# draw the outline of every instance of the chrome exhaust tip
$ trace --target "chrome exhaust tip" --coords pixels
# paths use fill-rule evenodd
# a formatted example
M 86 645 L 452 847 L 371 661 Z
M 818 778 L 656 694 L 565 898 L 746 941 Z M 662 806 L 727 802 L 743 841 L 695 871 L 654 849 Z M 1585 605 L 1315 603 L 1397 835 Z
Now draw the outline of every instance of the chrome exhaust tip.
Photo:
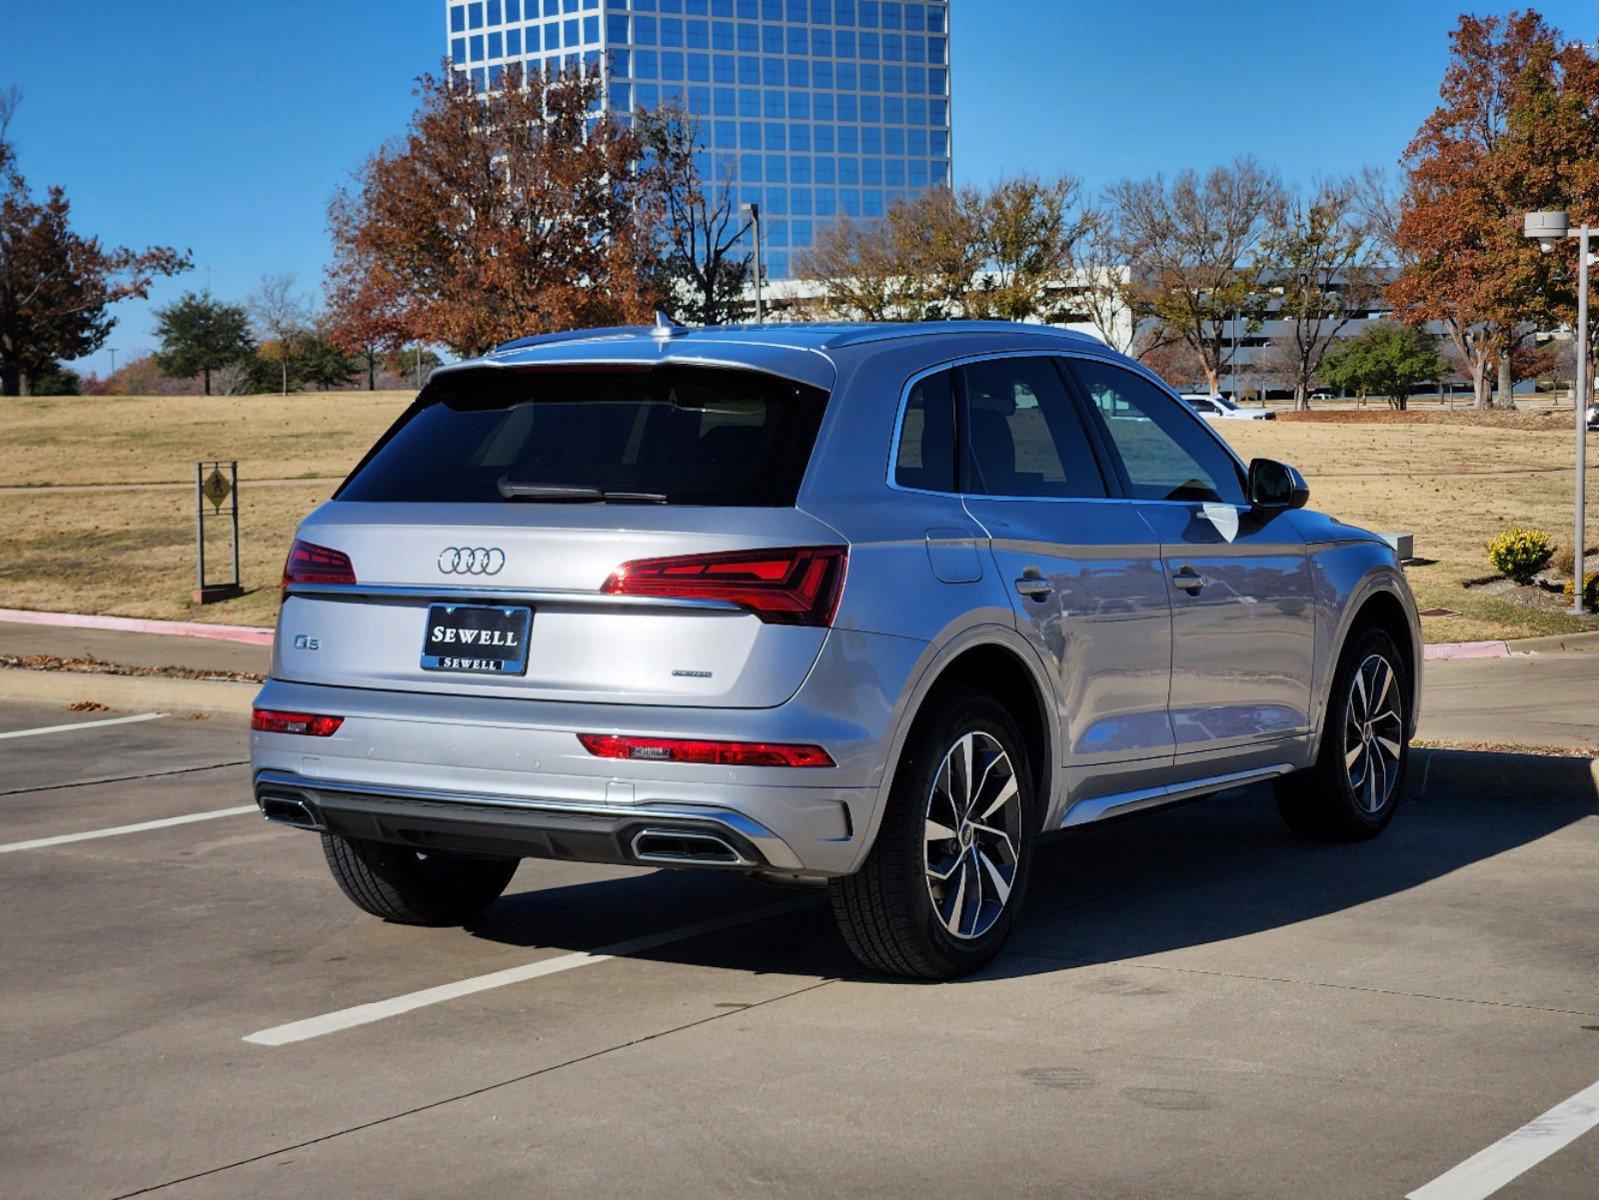
M 644 829 L 635 834 L 630 842 L 633 858 L 642 863 L 665 865 L 746 867 L 757 865 L 727 840 L 714 833 L 688 830 Z
M 295 797 L 275 796 L 263 796 L 260 800 L 260 806 L 267 820 L 301 829 L 319 832 L 325 831 L 325 824 L 305 801 Z

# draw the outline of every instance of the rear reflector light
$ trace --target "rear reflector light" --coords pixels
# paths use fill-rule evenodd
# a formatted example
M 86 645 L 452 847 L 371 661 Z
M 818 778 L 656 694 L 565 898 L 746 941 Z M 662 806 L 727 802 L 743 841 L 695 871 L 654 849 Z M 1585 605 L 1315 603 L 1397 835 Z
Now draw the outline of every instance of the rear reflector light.
M 292 584 L 355 584 L 356 578 L 350 559 L 345 553 L 296 539 L 291 547 L 285 563 L 282 579 L 282 588 L 286 589 Z
M 847 548 L 837 546 L 757 550 L 636 560 L 622 564 L 601 586 L 605 594 L 724 601 L 739 605 L 767 623 L 820 626 L 830 626 L 837 612 L 847 566 Z
M 318 715 L 276 710 L 266 710 L 255 708 L 252 714 L 251 729 L 258 731 L 319 737 L 328 737 L 340 728 L 344 719 L 339 716 Z
M 617 735 L 579 734 L 579 740 L 590 753 L 602 758 L 744 766 L 807 767 L 831 767 L 836 764 L 823 748 L 813 745 L 716 741 L 637 737 Z

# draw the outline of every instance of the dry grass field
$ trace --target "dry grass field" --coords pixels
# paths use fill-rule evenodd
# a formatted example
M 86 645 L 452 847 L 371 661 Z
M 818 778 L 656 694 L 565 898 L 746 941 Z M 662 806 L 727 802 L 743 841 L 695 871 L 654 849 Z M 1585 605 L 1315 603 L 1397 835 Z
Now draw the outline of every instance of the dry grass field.
M 0 606 L 259 624 L 274 620 L 281 560 L 298 519 L 321 499 L 410 399 L 410 393 L 344 393 L 288 396 L 44 398 L 5 401 L 0 444 L 0 504 L 8 553 L 0 558 Z M 1567 543 L 1571 496 L 1569 431 L 1562 420 L 1532 417 L 1493 424 L 1440 412 L 1398 422 L 1352 413 L 1329 420 L 1216 423 L 1244 457 L 1267 455 L 1298 464 L 1312 484 L 1312 505 L 1361 525 L 1414 533 L 1421 562 L 1408 570 L 1422 608 L 1449 608 L 1459 615 L 1424 619 L 1428 641 L 1450 641 L 1563 632 L 1595 625 L 1464 586 L 1491 573 L 1482 543 L 1512 522 L 1537 525 Z M 193 461 L 215 457 L 240 459 L 244 597 L 201 609 L 193 604 Z M 1591 508 L 1590 545 L 1599 544 L 1599 503 Z

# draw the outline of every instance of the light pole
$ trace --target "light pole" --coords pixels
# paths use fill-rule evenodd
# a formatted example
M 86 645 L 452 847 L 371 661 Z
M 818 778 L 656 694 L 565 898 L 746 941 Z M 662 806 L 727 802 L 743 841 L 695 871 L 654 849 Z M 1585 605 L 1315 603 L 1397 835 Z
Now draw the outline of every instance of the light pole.
M 1575 506 L 1573 614 L 1584 615 L 1584 581 L 1586 430 L 1587 411 L 1593 401 L 1592 384 L 1588 374 L 1590 358 L 1588 308 L 1588 275 L 1591 264 L 1590 241 L 1598 230 L 1585 225 L 1571 230 L 1565 211 L 1543 211 L 1526 214 L 1523 235 L 1538 240 L 1543 253 L 1551 253 L 1560 239 L 1574 236 L 1579 242 L 1577 292 L 1577 345 L 1574 405 L 1575 415 Z
M 761 227 L 760 209 L 758 202 L 741 205 L 741 212 L 746 211 L 750 213 L 750 221 L 748 227 L 753 227 L 754 237 L 754 261 L 755 281 L 754 285 L 755 319 L 757 324 L 763 323 L 762 262 Z

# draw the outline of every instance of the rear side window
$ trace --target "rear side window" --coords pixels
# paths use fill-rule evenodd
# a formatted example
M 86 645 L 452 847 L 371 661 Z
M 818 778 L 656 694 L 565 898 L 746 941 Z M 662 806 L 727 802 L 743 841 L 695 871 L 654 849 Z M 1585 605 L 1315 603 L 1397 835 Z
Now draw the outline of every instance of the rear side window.
M 1026 357 L 979 362 L 962 369 L 966 455 L 963 489 L 970 494 L 1014 497 L 1103 498 L 1108 493 L 1086 433 L 1054 363 L 1048 358 Z
M 827 400 L 825 392 L 753 371 L 675 366 L 631 368 L 485 369 L 446 374 L 429 386 L 421 406 L 403 416 L 344 485 L 336 498 L 351 501 L 491 503 L 584 498 L 681 505 L 774 507 L 794 505 Z
M 895 467 L 895 481 L 899 486 L 941 492 L 955 492 L 955 436 L 952 373 L 947 371 L 924 377 L 913 386 L 906 400 Z
M 1178 402 L 1146 380 L 1126 370 L 1093 360 L 1077 359 L 1070 364 L 1103 421 L 1127 476 L 1130 496 L 1136 499 L 1244 503 L 1244 490 L 1235 461 L 1202 424 Z

